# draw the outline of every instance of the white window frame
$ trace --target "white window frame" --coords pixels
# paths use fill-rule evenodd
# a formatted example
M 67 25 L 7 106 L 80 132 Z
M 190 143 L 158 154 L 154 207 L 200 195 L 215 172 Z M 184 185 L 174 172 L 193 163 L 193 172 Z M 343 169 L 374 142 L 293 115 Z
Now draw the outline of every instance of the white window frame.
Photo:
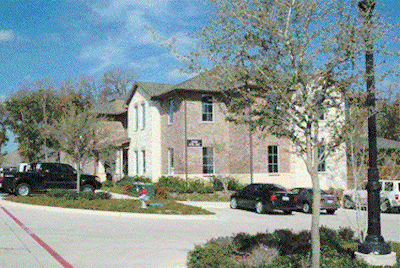
M 214 148 L 212 147 L 203 147 L 202 150 L 202 168 L 203 174 L 215 174 L 215 165 Z M 211 165 L 207 159 L 210 158 L 210 156 L 205 154 L 205 150 L 211 150 L 211 163 Z M 211 172 L 208 171 L 208 167 L 209 169 L 211 166 Z
M 146 126 L 146 107 L 145 103 L 143 103 L 141 104 L 142 112 L 142 130 L 144 130 Z
M 267 155 L 268 164 L 267 162 L 268 173 L 272 174 L 276 174 L 279 173 L 280 168 L 279 165 L 279 146 L 277 145 L 269 145 L 267 149 L 268 149 L 268 157 Z M 270 148 L 276 148 L 276 152 L 270 153 Z M 275 160 L 273 161 L 270 160 Z
M 214 122 L 214 105 L 213 96 L 209 95 L 202 95 L 201 100 L 201 111 L 202 109 L 201 117 L 201 121 L 204 122 Z M 205 101 L 205 98 L 210 99 L 211 99 L 211 103 Z M 211 112 L 207 111 L 207 107 L 211 107 Z M 211 120 L 207 120 L 209 115 L 210 117 L 211 115 Z M 205 119 L 204 117 L 206 117 L 206 121 Z
M 170 175 L 174 175 L 175 171 L 174 162 L 174 149 L 172 148 L 168 148 L 168 174 Z
M 142 152 L 142 174 L 145 175 L 146 173 L 146 163 L 147 165 L 146 160 L 146 150 L 143 149 Z
M 135 120 L 135 131 L 138 131 L 139 129 L 139 112 L 138 105 L 136 105 L 134 106 Z
M 170 99 L 168 103 L 168 124 L 172 124 L 174 121 L 174 100 L 172 99 Z
M 134 151 L 135 161 L 135 175 L 139 175 L 139 151 L 137 150 Z

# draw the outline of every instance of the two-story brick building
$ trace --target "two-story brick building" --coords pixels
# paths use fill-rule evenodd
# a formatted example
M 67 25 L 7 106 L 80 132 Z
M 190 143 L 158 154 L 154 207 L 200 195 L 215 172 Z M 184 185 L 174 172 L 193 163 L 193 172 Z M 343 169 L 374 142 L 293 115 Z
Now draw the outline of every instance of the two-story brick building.
M 124 175 L 149 177 L 156 182 L 161 175 L 172 175 L 187 178 L 206 178 L 219 175 L 234 177 L 245 183 L 256 182 L 274 182 L 288 187 L 311 186 L 311 180 L 304 163 L 303 159 L 293 153 L 295 151 L 292 143 L 288 139 L 279 138 L 257 131 L 251 131 L 247 125 L 227 122 L 227 100 L 220 89 L 204 82 L 202 74 L 176 85 L 142 82 L 135 83 L 128 95 L 98 108 L 100 113 L 115 121 L 108 123 L 115 143 L 118 147 L 116 164 L 113 180 L 120 180 Z M 345 147 L 341 146 L 337 153 L 329 156 L 319 167 L 322 188 L 346 188 L 347 169 Z M 100 163 L 97 168 L 98 175 L 105 179 L 106 171 Z
M 202 74 L 177 85 L 138 82 L 134 86 L 126 100 L 127 114 L 127 129 L 129 144 L 127 155 L 128 174 L 149 177 L 155 182 L 161 175 L 173 175 L 187 178 L 192 177 L 203 178 L 218 175 L 235 177 L 243 182 L 277 182 L 287 187 L 304 186 L 311 186 L 311 181 L 302 159 L 295 155 L 291 142 L 285 139 L 280 139 L 264 133 L 250 131 L 248 125 L 239 125 L 226 121 L 227 101 L 220 89 L 203 82 Z M 346 159 L 344 149 L 338 153 L 327 158 L 320 171 L 321 183 L 322 188 L 344 188 L 346 177 Z

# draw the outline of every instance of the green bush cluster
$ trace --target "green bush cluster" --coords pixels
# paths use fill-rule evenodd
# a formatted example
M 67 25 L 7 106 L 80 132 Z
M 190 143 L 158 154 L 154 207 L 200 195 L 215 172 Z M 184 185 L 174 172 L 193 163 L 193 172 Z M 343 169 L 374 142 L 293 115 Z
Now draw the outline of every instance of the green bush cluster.
M 213 193 L 214 191 L 213 186 L 204 182 L 203 180 L 199 179 L 189 179 L 187 180 L 179 177 L 167 176 L 162 176 L 156 184 L 156 188 L 162 188 L 169 192 L 182 194 L 183 193 Z
M 189 179 L 187 180 L 179 177 L 169 176 L 162 176 L 156 184 L 156 187 L 161 187 L 169 192 L 182 194 L 185 193 L 198 193 L 202 194 L 209 193 L 213 193 L 216 191 L 220 191 L 224 190 L 222 181 L 218 178 L 213 179 L 212 183 L 208 183 L 201 179 Z M 242 189 L 243 185 L 236 180 L 230 177 L 228 184 L 228 190 L 236 191 Z
M 253 235 L 242 233 L 226 238 L 213 239 L 202 246 L 198 245 L 193 250 L 189 252 L 187 262 L 188 267 L 253 267 L 266 268 L 309 267 L 311 260 L 311 235 L 309 231 L 304 231 L 296 233 L 290 230 L 277 230 L 272 233 L 260 233 Z M 348 245 L 355 245 L 358 243 L 353 238 L 354 232 L 350 229 L 341 229 L 338 231 L 323 227 L 320 228 L 321 242 L 321 267 L 330 268 L 354 268 L 367 267 L 365 264 L 357 262 L 354 258 L 354 253 L 355 247 L 348 247 Z M 214 265 L 211 264 L 215 261 Z
M 146 183 L 150 183 L 152 182 L 150 178 L 143 177 L 139 176 L 124 176 L 123 178 L 115 183 L 115 185 L 120 186 L 124 186 L 129 184 L 131 185 L 134 183 L 139 183 L 137 182 Z
M 213 179 L 213 187 L 214 191 L 223 191 L 224 189 L 223 183 L 222 180 L 226 180 L 228 181 L 227 190 L 234 191 L 238 191 L 245 187 L 237 180 L 233 178 L 218 176 Z
M 48 197 L 57 198 L 61 198 L 69 200 L 87 199 L 88 200 L 109 199 L 111 198 L 111 194 L 104 192 L 92 193 L 94 192 L 80 192 L 72 191 L 64 189 L 53 189 L 46 192 L 46 196 Z

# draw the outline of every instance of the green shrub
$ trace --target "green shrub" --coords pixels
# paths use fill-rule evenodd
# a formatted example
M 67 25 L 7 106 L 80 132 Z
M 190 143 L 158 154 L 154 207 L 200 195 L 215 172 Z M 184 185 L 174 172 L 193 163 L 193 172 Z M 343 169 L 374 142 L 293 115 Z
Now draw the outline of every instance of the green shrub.
M 259 243 L 254 235 L 252 235 L 244 233 L 239 233 L 233 237 L 232 246 L 233 250 L 241 254 L 252 252 L 253 248 L 257 247 Z
M 150 178 L 143 177 L 137 176 L 132 176 L 134 177 L 128 176 L 124 176 L 123 179 L 120 180 L 115 183 L 115 185 L 120 186 L 128 185 L 128 184 L 132 185 L 132 184 L 140 182 L 145 183 L 150 183 L 152 182 Z
M 224 189 L 224 183 L 226 183 L 227 190 L 236 191 L 238 191 L 245 187 L 235 179 L 234 178 L 219 176 L 218 176 L 214 178 L 213 183 L 212 181 L 214 191 L 223 191 Z
M 155 194 L 155 198 L 158 199 L 167 199 L 169 197 L 169 193 L 164 187 L 157 186 L 154 190 Z
M 247 267 L 270 268 L 285 268 L 290 267 L 297 268 L 310 267 L 311 261 L 311 236 L 310 231 L 303 231 L 296 233 L 290 230 L 277 230 L 272 233 L 259 233 L 255 235 L 240 233 L 230 238 L 212 239 L 203 246 L 197 246 L 188 256 L 188 267 Z M 343 244 L 354 243 L 353 236 L 354 233 L 349 229 L 332 230 L 325 227 L 320 227 L 321 247 L 321 267 L 326 268 L 364 268 L 369 267 L 354 259 L 354 251 L 344 248 Z M 215 261 L 216 265 L 212 266 L 210 261 Z M 394 250 L 400 250 L 400 247 L 394 247 Z M 238 256 L 238 261 L 232 261 L 237 259 Z
M 168 176 L 162 176 L 156 184 L 156 187 L 162 187 L 166 189 L 166 190 L 170 192 L 181 193 L 186 193 L 188 188 L 187 185 L 186 180 L 178 177 Z
M 230 245 L 230 239 L 224 238 L 220 238 L 216 239 L 212 239 L 208 242 L 202 246 L 196 245 L 194 249 L 189 252 L 187 266 L 189 268 L 204 268 L 208 267 L 210 268 L 219 267 L 228 268 L 232 267 L 237 267 L 234 261 L 230 258 L 232 253 Z
M 189 179 L 188 182 L 187 193 L 198 193 L 202 194 L 209 193 L 213 193 L 214 191 L 212 186 L 211 185 L 207 185 L 203 180 L 199 179 Z
M 244 188 L 244 185 L 239 182 L 238 180 L 232 179 L 230 181 L 229 179 L 228 186 L 228 190 L 234 191 L 238 191 Z

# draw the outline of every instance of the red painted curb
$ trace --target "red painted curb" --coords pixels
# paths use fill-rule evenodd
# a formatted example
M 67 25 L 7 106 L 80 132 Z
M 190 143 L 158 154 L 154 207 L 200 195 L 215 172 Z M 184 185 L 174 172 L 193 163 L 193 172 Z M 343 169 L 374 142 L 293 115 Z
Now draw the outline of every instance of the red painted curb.
M 41 246 L 56 260 L 64 267 L 67 268 L 73 268 L 73 266 L 69 263 L 55 251 L 46 243 L 35 234 L 26 226 L 11 213 L 4 207 L 0 206 L 3 211 L 11 218 L 25 231 Z

